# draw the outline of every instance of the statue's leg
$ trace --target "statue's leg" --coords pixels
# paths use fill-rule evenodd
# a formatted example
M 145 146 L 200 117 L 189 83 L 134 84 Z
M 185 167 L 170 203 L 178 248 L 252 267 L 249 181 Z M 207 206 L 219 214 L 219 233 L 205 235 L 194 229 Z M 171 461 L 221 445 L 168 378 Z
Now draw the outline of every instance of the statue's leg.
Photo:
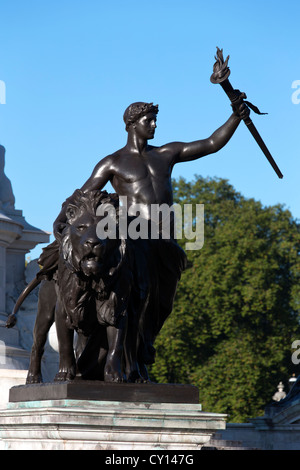
M 135 281 L 138 295 L 132 298 L 135 315 L 129 315 L 130 322 L 135 324 L 133 328 L 128 327 L 129 334 L 132 338 L 132 344 L 135 344 L 135 350 L 131 350 L 131 354 L 134 360 L 129 361 L 130 373 L 130 381 L 139 382 L 148 382 L 150 381 L 146 364 L 150 364 L 154 363 L 155 351 L 153 344 L 155 337 L 155 330 L 159 320 L 159 289 L 158 278 L 159 274 L 158 255 L 158 240 L 138 240 L 135 244 Z M 135 316 L 135 322 L 131 321 Z
M 55 318 L 57 334 L 59 350 L 59 370 L 54 379 L 54 381 L 63 381 L 74 380 L 76 373 L 76 365 L 73 347 L 74 330 L 67 327 L 66 322 L 66 313 L 61 302 L 59 298 L 58 299 L 56 307 Z
M 107 326 L 108 352 L 105 366 L 104 371 L 104 380 L 107 382 L 124 382 L 124 376 L 122 370 L 122 362 L 126 329 L 127 319 L 127 315 L 119 319 L 118 326 Z
M 138 318 L 135 309 L 129 309 L 128 322 L 127 330 L 126 335 L 124 353 L 125 351 L 126 369 L 126 378 L 127 382 L 134 383 L 138 383 L 145 382 L 141 374 L 140 369 L 138 362 L 137 353 L 139 346 L 138 322 Z
M 79 359 L 85 348 L 87 344 L 89 337 L 84 335 L 81 333 L 77 334 L 75 334 L 74 343 L 74 347 L 76 359 L 76 361 Z
M 29 384 L 42 382 L 41 365 L 41 361 L 48 333 L 54 321 L 55 316 L 56 294 L 54 281 L 43 281 L 40 286 L 38 302 L 38 306 L 36 319 L 33 334 L 33 344 L 31 352 L 30 363 L 26 383 Z

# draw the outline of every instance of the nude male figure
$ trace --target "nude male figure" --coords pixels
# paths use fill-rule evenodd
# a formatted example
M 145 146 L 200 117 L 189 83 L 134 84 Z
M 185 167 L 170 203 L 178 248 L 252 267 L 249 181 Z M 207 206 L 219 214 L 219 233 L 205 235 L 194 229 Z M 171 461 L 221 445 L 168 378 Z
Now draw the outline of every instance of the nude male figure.
M 216 152 L 226 145 L 234 133 L 242 119 L 249 114 L 249 109 L 241 102 L 240 109 L 235 111 L 225 123 L 208 138 L 189 143 L 177 142 L 168 143 L 160 147 L 149 145 L 148 141 L 154 138 L 158 108 L 152 104 L 139 102 L 131 104 L 126 110 L 124 116 L 128 138 L 125 147 L 102 159 L 96 166 L 91 176 L 80 189 L 84 191 L 102 189 L 109 181 L 118 195 L 127 197 L 127 204 L 142 204 L 144 208 L 144 216 L 150 218 L 150 204 L 165 204 L 172 205 L 173 199 L 171 180 L 171 175 L 174 165 L 178 163 L 192 161 Z M 58 222 L 62 220 L 60 215 L 54 225 L 55 234 L 58 230 Z
M 173 195 L 171 181 L 171 175 L 174 165 L 178 163 L 192 161 L 216 152 L 226 145 L 233 135 L 242 119 L 249 115 L 249 108 L 240 99 L 238 106 L 228 120 L 208 138 L 188 143 L 174 142 L 158 147 L 149 144 L 148 141 L 154 138 L 158 108 L 151 103 L 138 102 L 130 105 L 126 110 L 123 116 L 128 134 L 127 143 L 123 148 L 104 158 L 97 164 L 91 176 L 82 187 L 81 191 L 101 190 L 109 181 L 119 196 L 127 197 L 127 208 L 134 204 L 139 204 L 142 212 L 139 216 L 150 220 L 151 204 L 173 204 Z M 133 320 L 129 317 L 128 333 L 134 342 L 136 337 L 140 337 L 137 355 L 140 359 L 140 369 L 145 369 L 143 365 L 153 363 L 155 354 L 153 343 L 164 322 L 171 312 L 178 282 L 182 271 L 186 265 L 186 257 L 184 252 L 173 238 L 169 240 L 135 240 L 136 268 L 137 283 L 143 287 L 139 290 L 145 293 L 144 298 L 140 300 L 139 312 Z M 54 233 L 58 241 L 65 222 L 65 205 L 54 223 Z M 147 372 L 140 370 L 141 375 L 147 378 Z M 68 202 L 73 202 L 71 197 Z

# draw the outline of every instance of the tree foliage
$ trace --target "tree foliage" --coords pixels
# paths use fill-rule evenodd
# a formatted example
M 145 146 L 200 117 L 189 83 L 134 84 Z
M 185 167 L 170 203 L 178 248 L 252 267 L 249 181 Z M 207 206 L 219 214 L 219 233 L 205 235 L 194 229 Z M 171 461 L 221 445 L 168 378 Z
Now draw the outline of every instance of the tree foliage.
M 224 179 L 206 179 L 196 176 L 194 182 L 186 182 L 183 178 L 173 182 L 175 201 L 181 204 L 205 204 L 205 243 L 200 251 L 188 251 L 188 268 L 183 274 L 179 284 L 173 311 L 160 333 L 155 344 L 157 350 L 156 361 L 151 370 L 151 379 L 163 383 L 190 383 L 199 386 L 201 404 L 206 411 L 228 413 L 230 422 L 241 422 L 263 414 L 264 406 L 270 402 L 280 380 L 286 383 L 292 373 L 300 374 L 291 359 L 293 341 L 300 338 L 299 314 L 300 308 L 300 227 L 290 212 L 281 205 L 266 207 L 253 199 L 244 198 Z M 181 241 L 183 248 L 186 240 Z

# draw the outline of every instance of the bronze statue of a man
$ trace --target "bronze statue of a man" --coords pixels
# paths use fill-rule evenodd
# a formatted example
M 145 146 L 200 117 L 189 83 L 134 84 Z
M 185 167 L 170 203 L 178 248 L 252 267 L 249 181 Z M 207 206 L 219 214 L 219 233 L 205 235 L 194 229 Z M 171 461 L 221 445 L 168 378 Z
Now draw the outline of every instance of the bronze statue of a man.
M 178 163 L 192 161 L 216 152 L 226 145 L 234 133 L 242 119 L 249 115 L 249 108 L 240 100 L 228 120 L 208 138 L 188 143 L 174 142 L 158 147 L 149 144 L 148 141 L 154 138 L 158 108 L 152 103 L 137 102 L 130 105 L 123 114 L 128 136 L 126 145 L 112 154 L 105 157 L 97 164 L 91 176 L 81 188 L 83 193 L 101 189 L 110 181 L 118 196 L 127 197 L 127 207 L 139 204 L 140 216 L 150 221 L 152 204 L 173 204 L 171 177 L 173 166 Z M 170 239 L 139 239 L 133 241 L 135 256 L 134 276 L 140 292 L 139 301 L 135 306 L 134 313 L 128 314 L 127 340 L 136 348 L 131 364 L 130 381 L 141 378 L 147 379 L 146 365 L 154 362 L 155 350 L 152 344 L 172 309 L 178 281 L 186 264 L 186 257 L 171 233 Z M 67 204 L 64 204 L 61 211 L 54 224 L 54 233 L 58 242 L 65 225 Z M 72 196 L 66 201 L 72 204 Z

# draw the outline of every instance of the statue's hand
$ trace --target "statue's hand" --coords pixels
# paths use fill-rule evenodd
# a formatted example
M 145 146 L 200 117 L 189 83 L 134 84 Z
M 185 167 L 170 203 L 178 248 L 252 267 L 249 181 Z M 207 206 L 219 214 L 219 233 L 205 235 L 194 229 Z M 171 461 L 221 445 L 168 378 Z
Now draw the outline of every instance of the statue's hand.
M 237 99 L 232 104 L 232 108 L 235 115 L 241 119 L 245 119 L 249 117 L 250 113 L 250 109 L 244 101 L 247 97 L 245 93 L 238 90 L 235 90 L 237 97 Z

